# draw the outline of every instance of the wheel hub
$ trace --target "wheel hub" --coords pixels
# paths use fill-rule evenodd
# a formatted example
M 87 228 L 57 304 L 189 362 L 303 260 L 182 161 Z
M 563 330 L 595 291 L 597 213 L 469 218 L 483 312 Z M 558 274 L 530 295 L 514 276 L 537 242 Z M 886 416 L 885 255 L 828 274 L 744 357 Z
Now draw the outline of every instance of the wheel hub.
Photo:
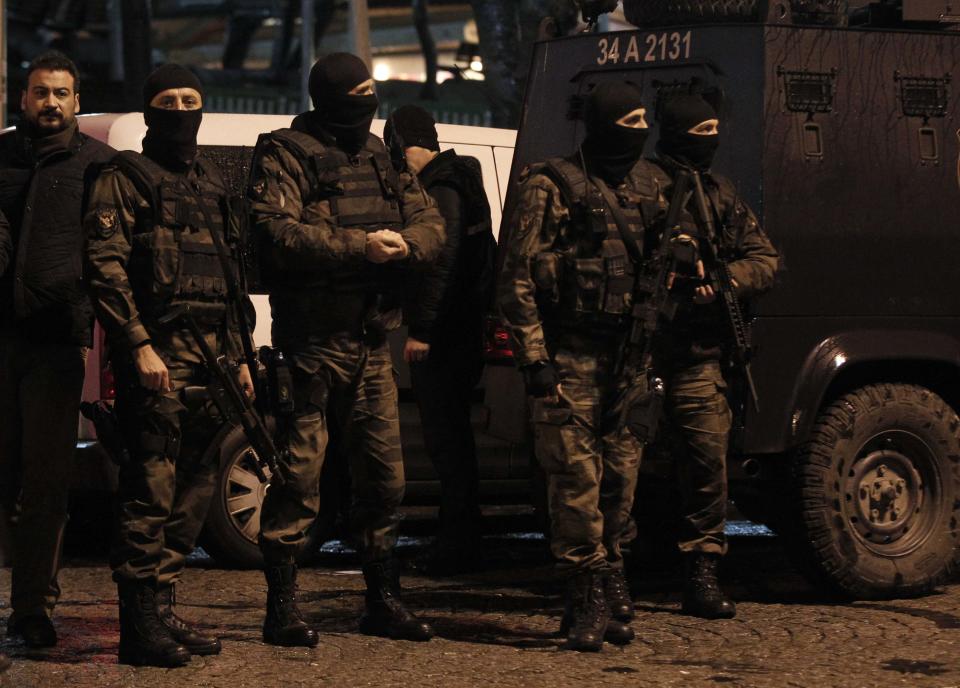
M 900 525 L 912 511 L 911 507 L 918 501 L 918 494 L 915 488 L 917 480 L 913 480 L 915 472 L 906 457 L 888 452 L 879 452 L 877 457 L 868 456 L 873 466 L 863 472 L 859 478 L 858 497 L 859 510 L 865 519 L 873 528 L 886 529 Z M 908 489 L 908 480 L 914 488 Z M 892 466 L 887 464 L 887 460 L 891 462 Z
M 924 484 L 914 460 L 906 453 L 889 441 L 886 446 L 874 448 L 858 459 L 849 474 L 847 501 L 853 503 L 849 521 L 863 540 L 872 545 L 892 545 L 909 534 L 922 510 L 924 499 Z

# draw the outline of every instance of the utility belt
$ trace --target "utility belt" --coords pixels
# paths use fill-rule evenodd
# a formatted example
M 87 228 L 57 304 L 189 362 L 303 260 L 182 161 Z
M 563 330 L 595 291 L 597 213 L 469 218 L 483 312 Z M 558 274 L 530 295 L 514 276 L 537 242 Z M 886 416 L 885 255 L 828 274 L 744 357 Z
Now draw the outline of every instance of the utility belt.
M 201 328 L 209 333 L 225 333 L 226 325 L 230 316 L 228 305 L 224 300 L 195 300 L 191 299 L 188 303 L 195 320 Z M 164 313 L 184 302 L 178 301 L 168 303 L 151 311 L 149 310 L 141 311 L 141 318 L 146 329 L 153 336 L 164 336 L 176 331 L 188 332 L 183 326 L 172 324 L 163 324 L 159 322 Z
M 399 306 L 396 294 L 391 295 L 378 290 L 355 290 L 337 291 L 313 288 L 302 288 L 298 290 L 275 289 L 270 297 L 275 338 L 299 338 L 305 335 L 325 335 L 341 333 L 359 337 L 370 331 L 378 330 L 381 334 L 395 327 L 391 315 Z

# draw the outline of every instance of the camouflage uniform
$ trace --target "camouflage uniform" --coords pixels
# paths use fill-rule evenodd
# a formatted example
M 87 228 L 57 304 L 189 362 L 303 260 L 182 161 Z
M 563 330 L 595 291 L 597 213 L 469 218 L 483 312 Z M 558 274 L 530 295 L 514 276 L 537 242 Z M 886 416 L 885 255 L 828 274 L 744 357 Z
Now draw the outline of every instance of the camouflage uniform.
M 166 586 L 176 582 L 205 519 L 218 475 L 219 454 L 204 455 L 223 423 L 207 400 L 184 392 L 185 388 L 203 386 L 210 382 L 201 353 L 188 330 L 180 326 L 161 326 L 157 320 L 177 304 L 188 304 L 213 351 L 238 361 L 241 352 L 235 309 L 228 304 L 226 284 L 211 232 L 219 232 L 231 244 L 237 237 L 219 171 L 201 158 L 182 173 L 173 173 L 138 154 L 124 153 L 101 174 L 92 190 L 85 222 L 87 237 L 87 268 L 98 318 L 108 333 L 117 381 L 116 407 L 132 460 L 120 467 L 120 532 L 110 557 L 116 582 L 141 581 Z M 167 366 L 173 391 L 155 392 L 141 386 L 130 352 L 148 342 Z M 198 204 L 204 203 L 215 226 L 211 228 Z
M 514 339 L 516 362 L 522 366 L 550 360 L 560 378 L 559 402 L 534 399 L 533 412 L 536 456 L 547 476 L 553 552 L 561 568 L 571 572 L 623 567 L 620 545 L 634 538 L 636 528 L 630 517 L 642 447 L 628 430 L 619 427 L 619 401 L 627 383 L 617 366 L 628 328 L 635 268 L 608 210 L 600 226 L 591 226 L 570 196 L 583 187 L 582 178 L 575 180 L 577 162 L 549 161 L 545 167 L 525 171 L 499 284 L 499 307 Z M 664 202 L 647 162 L 641 160 L 614 191 L 635 231 L 651 225 L 663 212 Z M 565 172 L 568 181 L 559 181 Z
M 400 325 L 397 282 L 404 267 L 428 263 L 438 254 L 444 239 L 443 220 L 413 176 L 393 172 L 381 140 L 371 135 L 358 156 L 350 157 L 335 147 L 332 140 L 321 140 L 301 129 L 296 119 L 292 128 L 265 135 L 258 144 L 251 173 L 252 212 L 259 243 L 263 279 L 270 292 L 274 344 L 281 348 L 293 367 L 295 415 L 288 428 L 290 455 L 288 464 L 281 466 L 287 482 L 270 486 L 261 515 L 261 545 L 268 567 L 292 563 L 318 510 L 319 480 L 328 439 L 328 405 L 333 403 L 346 426 L 346 454 L 350 459 L 354 498 L 351 524 L 357 529 L 364 563 L 387 558 L 395 546 L 399 507 L 405 487 L 400 441 L 397 391 L 385 334 Z M 376 265 L 366 260 L 366 233 L 385 227 L 399 231 L 411 249 L 405 262 Z
M 696 305 L 687 299 L 681 303 L 672 324 L 657 336 L 655 366 L 665 379 L 667 389 L 665 411 L 668 427 L 674 438 L 676 467 L 681 495 L 682 520 L 679 547 L 682 552 L 725 553 L 727 546 L 724 530 L 727 500 L 726 460 L 732 415 L 727 399 L 727 386 L 721 365 L 726 340 L 719 300 L 707 305 Z M 732 182 L 722 176 L 704 173 L 702 178 L 708 206 L 714 212 L 719 242 L 718 255 L 726 259 L 740 298 L 747 299 L 767 291 L 772 285 L 778 262 L 778 254 L 762 230 L 754 214 L 738 195 Z M 664 158 L 658 161 L 657 176 L 668 199 L 671 193 L 673 165 Z M 685 231 L 704 242 L 688 212 L 680 219 Z

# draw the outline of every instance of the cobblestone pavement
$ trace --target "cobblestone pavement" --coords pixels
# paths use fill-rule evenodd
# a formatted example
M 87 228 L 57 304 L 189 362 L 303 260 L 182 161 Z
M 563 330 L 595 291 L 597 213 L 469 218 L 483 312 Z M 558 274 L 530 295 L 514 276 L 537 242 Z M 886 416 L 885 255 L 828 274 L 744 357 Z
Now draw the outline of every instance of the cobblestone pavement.
M 152 687 L 395 686 L 442 687 L 477 686 L 688 686 L 713 685 L 779 687 L 960 686 L 960 585 L 948 585 L 938 594 L 920 599 L 839 604 L 807 586 L 788 566 L 777 538 L 736 538 L 726 565 L 726 584 L 740 604 L 736 620 L 708 622 L 678 615 L 678 583 L 672 575 L 650 571 L 634 583 L 637 640 L 625 649 L 608 646 L 598 655 L 582 655 L 561 651 L 555 631 L 561 606 L 559 591 L 549 583 L 550 569 L 543 542 L 498 538 L 489 540 L 489 570 L 466 576 L 436 580 L 412 574 L 405 576 L 406 600 L 436 626 L 439 637 L 429 643 L 394 642 L 360 635 L 356 627 L 362 604 L 362 581 L 352 554 L 325 554 L 319 566 L 301 571 L 302 608 L 323 634 L 317 649 L 282 649 L 264 645 L 259 638 L 266 584 L 258 571 L 220 571 L 208 560 L 199 560 L 188 570 L 178 593 L 183 615 L 221 634 L 224 652 L 218 657 L 195 658 L 188 667 L 173 671 L 116 665 L 118 636 L 116 595 L 104 561 L 72 561 L 62 576 L 64 595 L 55 620 L 62 642 L 54 651 L 33 653 L 7 639 L 3 648 L 14 657 L 15 666 L 0 679 L 0 687 Z M 423 550 L 414 545 L 402 552 L 408 570 Z M 8 598 L 9 570 L 0 571 L 0 591 Z

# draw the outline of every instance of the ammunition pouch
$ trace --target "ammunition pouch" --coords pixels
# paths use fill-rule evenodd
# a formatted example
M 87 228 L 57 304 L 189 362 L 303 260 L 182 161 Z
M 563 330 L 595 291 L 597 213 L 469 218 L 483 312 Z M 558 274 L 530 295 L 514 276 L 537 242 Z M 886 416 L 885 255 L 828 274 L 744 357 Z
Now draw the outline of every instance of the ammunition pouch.
M 218 169 L 202 157 L 197 161 L 203 173 L 196 181 L 196 190 L 188 186 L 189 182 L 178 175 L 174 175 L 145 156 L 124 151 L 116 156 L 115 163 L 148 202 L 148 207 L 137 209 L 135 233 L 132 238 L 131 267 L 128 272 L 135 281 L 135 293 L 144 297 L 141 309 L 147 312 L 161 312 L 180 302 L 226 304 L 229 291 L 213 234 L 224 237 L 224 243 L 235 246 L 242 240 L 243 218 L 236 215 L 242 208 L 228 194 Z M 236 266 L 236 252 L 226 258 Z
M 536 296 L 537 301 L 543 305 L 550 306 L 556 306 L 560 300 L 560 283 L 562 279 L 562 263 L 560 254 L 553 252 L 542 252 L 533 257 L 531 264 L 531 277 L 537 289 Z
M 573 245 L 561 252 L 537 254 L 531 265 L 533 280 L 538 289 L 538 302 L 550 306 L 561 322 L 574 326 L 618 328 L 630 314 L 634 298 L 634 282 L 638 269 L 638 257 L 632 256 L 625 242 L 624 231 L 630 236 L 630 240 L 641 247 L 647 218 L 655 217 L 657 211 L 658 189 L 644 176 L 636 176 L 631 182 L 633 192 L 639 196 L 639 200 L 628 202 L 616 197 L 605 186 L 603 190 L 585 176 L 579 164 L 570 160 L 557 158 L 546 161 L 542 171 L 557 184 L 566 205 L 570 210 L 572 223 L 576 228 Z M 618 225 L 618 216 L 628 226 L 622 230 Z

